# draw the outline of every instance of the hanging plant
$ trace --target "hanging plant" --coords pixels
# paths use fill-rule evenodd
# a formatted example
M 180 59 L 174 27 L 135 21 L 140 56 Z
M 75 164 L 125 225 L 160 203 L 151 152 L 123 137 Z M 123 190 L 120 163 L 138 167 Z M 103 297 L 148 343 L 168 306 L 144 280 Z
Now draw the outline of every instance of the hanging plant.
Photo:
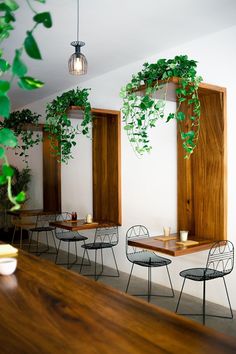
M 133 146 L 135 151 L 140 155 L 151 150 L 148 134 L 149 128 L 155 127 L 158 119 L 163 119 L 165 115 L 164 113 L 168 84 L 173 77 L 178 77 L 178 84 L 176 89 L 177 105 L 176 112 L 169 113 L 166 119 L 166 123 L 173 119 L 177 120 L 181 138 L 183 141 L 183 147 L 186 152 L 185 158 L 188 158 L 193 152 L 196 146 L 199 134 L 200 124 L 200 102 L 198 96 L 198 88 L 202 78 L 196 73 L 197 63 L 195 60 L 189 60 L 187 55 L 176 56 L 174 59 L 159 59 L 155 64 L 143 63 L 143 70 L 132 76 L 132 80 L 126 86 L 122 88 L 120 94 L 123 99 L 123 106 L 122 110 L 123 116 L 124 128 L 127 132 L 129 140 Z M 190 118 L 181 111 L 181 103 L 185 102 L 192 107 Z M 187 119 L 191 122 L 189 129 L 183 128 Z M 161 92 L 161 98 L 155 98 L 157 91 Z M 141 96 L 138 91 L 143 91 Z
M 28 149 L 38 144 L 42 139 L 39 133 L 35 133 L 35 132 L 31 130 L 27 130 L 27 125 L 31 125 L 38 126 L 40 115 L 36 113 L 34 113 L 28 109 L 23 109 L 25 110 L 12 112 L 8 118 L 3 120 L 0 124 L 0 129 L 3 128 L 11 129 L 17 137 L 21 139 L 21 144 L 16 146 L 15 154 L 21 156 L 24 162 L 29 163 L 27 162 L 28 154 Z
M 42 56 L 36 39 L 34 33 L 38 27 L 43 26 L 47 28 L 52 27 L 52 21 L 50 13 L 46 11 L 39 12 L 34 8 L 34 4 L 27 0 L 26 3 L 33 14 L 33 23 L 31 28 L 26 31 L 26 36 L 22 38 L 22 43 L 18 48 L 13 47 L 12 53 L 14 53 L 10 59 L 5 56 L 4 49 L 6 45 L 5 41 L 14 33 L 16 18 L 15 14 L 23 3 L 16 0 L 5 0 L 0 2 L 0 42 L 1 46 L 0 51 L 0 116 L 6 120 L 9 118 L 11 109 L 11 99 L 9 94 L 16 81 L 21 90 L 33 90 L 43 87 L 44 83 L 37 79 L 27 75 L 28 67 L 23 60 L 24 52 L 32 59 L 41 60 Z M 20 204 L 25 200 L 25 194 L 22 190 L 18 195 L 14 195 L 12 189 L 12 179 L 14 175 L 14 170 L 9 164 L 6 152 L 8 148 L 14 148 L 19 144 L 13 131 L 7 128 L 2 128 L 0 131 L 0 161 L 2 164 L 2 168 L 0 172 L 0 185 L 6 188 L 8 198 L 12 206 L 11 210 L 16 210 L 20 208 Z M 46 0 L 37 0 L 42 4 L 46 3 Z M 40 10 L 40 6 L 36 8 Z
M 64 93 L 60 96 L 59 96 L 47 105 L 46 112 L 47 115 L 46 118 L 45 130 L 49 132 L 49 137 L 51 140 L 51 145 L 54 152 L 59 158 L 63 162 L 67 163 L 69 159 L 73 157 L 71 151 L 73 146 L 75 146 L 77 141 L 77 135 L 82 133 L 84 135 L 89 136 L 89 127 L 92 120 L 91 110 L 91 106 L 88 100 L 89 93 L 89 89 L 82 89 L 76 88 Z M 71 106 L 79 106 L 83 110 L 84 114 L 82 122 L 73 127 L 70 119 L 68 116 L 68 111 Z

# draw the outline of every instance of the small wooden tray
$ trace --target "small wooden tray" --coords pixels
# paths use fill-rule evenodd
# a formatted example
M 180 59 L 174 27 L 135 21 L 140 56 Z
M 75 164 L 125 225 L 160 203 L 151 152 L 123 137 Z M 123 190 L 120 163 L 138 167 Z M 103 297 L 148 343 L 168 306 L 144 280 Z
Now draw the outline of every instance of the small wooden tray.
M 198 241 L 188 240 L 186 241 L 177 241 L 176 244 L 177 245 L 187 246 L 196 245 L 200 243 Z
M 170 240 L 174 240 L 177 239 L 177 236 L 159 236 L 154 238 L 156 239 L 154 240 L 164 241 L 165 242 Z
M 76 223 L 80 221 L 81 222 L 83 221 L 79 220 L 64 220 L 64 222 L 71 223 Z

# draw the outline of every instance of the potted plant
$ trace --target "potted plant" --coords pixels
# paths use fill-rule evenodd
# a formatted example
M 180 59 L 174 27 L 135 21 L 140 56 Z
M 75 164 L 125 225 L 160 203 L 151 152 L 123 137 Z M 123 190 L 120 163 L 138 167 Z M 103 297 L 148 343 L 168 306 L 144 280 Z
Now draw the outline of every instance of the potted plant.
M 28 149 L 38 144 L 42 140 L 40 134 L 36 133 L 29 129 L 26 129 L 31 125 L 38 126 L 40 115 L 35 113 L 28 109 L 24 109 L 21 111 L 15 111 L 10 114 L 9 118 L 5 119 L 0 122 L 0 129 L 3 128 L 11 129 L 18 138 L 20 138 L 21 144 L 15 147 L 15 154 L 23 158 L 23 161 L 27 163 L 28 154 L 27 153 Z M 20 152 L 17 151 L 20 150 Z
M 199 134 L 200 122 L 200 102 L 198 96 L 198 86 L 203 79 L 196 73 L 197 61 L 188 59 L 187 55 L 181 55 L 170 59 L 160 59 L 155 63 L 151 64 L 147 63 L 143 63 L 143 69 L 132 77 L 131 81 L 126 86 L 122 88 L 120 94 L 123 100 L 123 106 L 122 110 L 123 116 L 124 128 L 127 132 L 129 140 L 137 153 L 141 155 L 145 152 L 149 152 L 151 149 L 148 133 L 149 129 L 155 127 L 158 119 L 163 119 L 168 87 L 168 83 L 174 78 L 178 78 L 178 84 L 176 89 L 177 105 L 177 112 L 169 113 L 166 119 L 166 123 L 175 118 L 178 124 L 181 137 L 187 158 L 192 154 L 196 146 Z M 192 114 L 189 118 L 191 123 L 188 130 L 183 129 L 183 124 L 188 118 L 181 110 L 181 103 L 185 102 L 192 107 Z M 162 90 L 162 95 L 159 99 L 154 97 L 158 90 Z M 142 95 L 138 92 L 142 90 Z
M 52 102 L 47 105 L 46 112 L 46 119 L 45 130 L 49 132 L 49 136 L 51 140 L 51 145 L 54 152 L 62 162 L 66 162 L 66 164 L 71 157 L 72 159 L 72 153 L 71 151 L 72 147 L 76 145 L 76 139 L 78 134 L 83 134 L 89 137 L 89 126 L 92 121 L 91 107 L 90 103 L 88 99 L 89 93 L 89 89 L 81 89 L 77 88 L 64 93 L 60 96 L 56 97 Z M 68 111 L 71 106 L 78 106 L 82 109 L 84 113 L 82 122 L 73 127 L 70 119 L 68 116 Z M 56 140 L 57 144 L 54 144 Z

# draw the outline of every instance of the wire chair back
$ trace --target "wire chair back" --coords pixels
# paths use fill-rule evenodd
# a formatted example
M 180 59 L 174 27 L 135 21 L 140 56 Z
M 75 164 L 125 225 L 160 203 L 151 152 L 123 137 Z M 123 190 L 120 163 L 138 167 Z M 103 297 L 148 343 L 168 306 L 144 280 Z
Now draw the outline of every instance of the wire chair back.
M 206 268 L 216 270 L 214 271 L 221 272 L 223 276 L 224 275 L 228 274 L 233 270 L 234 264 L 234 247 L 231 241 L 224 240 L 223 241 L 219 241 L 214 244 L 211 248 L 209 252 L 207 261 Z
M 56 219 L 57 215 L 55 214 L 44 214 L 42 215 L 38 215 L 37 218 L 36 223 L 36 227 L 47 227 L 49 226 L 49 222 L 53 222 L 57 220 Z
M 59 221 L 66 221 L 71 220 L 71 213 L 67 212 L 62 212 L 61 214 L 57 215 L 56 220 Z M 62 235 L 67 233 L 70 231 L 60 228 L 57 227 L 55 230 L 56 234 L 56 236 L 62 236 Z
M 118 227 L 116 226 L 114 227 L 109 227 L 101 228 L 97 228 L 96 231 L 94 239 L 94 243 L 98 243 L 96 242 L 103 243 L 108 243 L 112 245 L 113 246 L 117 245 L 119 241 Z
M 129 255 L 134 253 L 141 252 L 146 252 L 145 250 L 141 250 L 140 247 L 137 251 L 137 247 L 133 246 L 129 246 L 128 243 L 129 240 L 132 240 L 140 238 L 147 238 L 150 236 L 149 233 L 148 229 L 143 225 L 134 225 L 127 230 L 126 235 L 126 255 L 129 260 Z

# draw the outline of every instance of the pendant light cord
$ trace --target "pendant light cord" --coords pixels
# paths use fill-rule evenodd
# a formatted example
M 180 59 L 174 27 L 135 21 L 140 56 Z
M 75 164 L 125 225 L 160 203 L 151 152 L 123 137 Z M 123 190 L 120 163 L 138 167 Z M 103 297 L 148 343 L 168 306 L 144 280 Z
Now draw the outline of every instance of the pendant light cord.
M 77 0 L 77 41 L 79 41 L 79 0 Z

